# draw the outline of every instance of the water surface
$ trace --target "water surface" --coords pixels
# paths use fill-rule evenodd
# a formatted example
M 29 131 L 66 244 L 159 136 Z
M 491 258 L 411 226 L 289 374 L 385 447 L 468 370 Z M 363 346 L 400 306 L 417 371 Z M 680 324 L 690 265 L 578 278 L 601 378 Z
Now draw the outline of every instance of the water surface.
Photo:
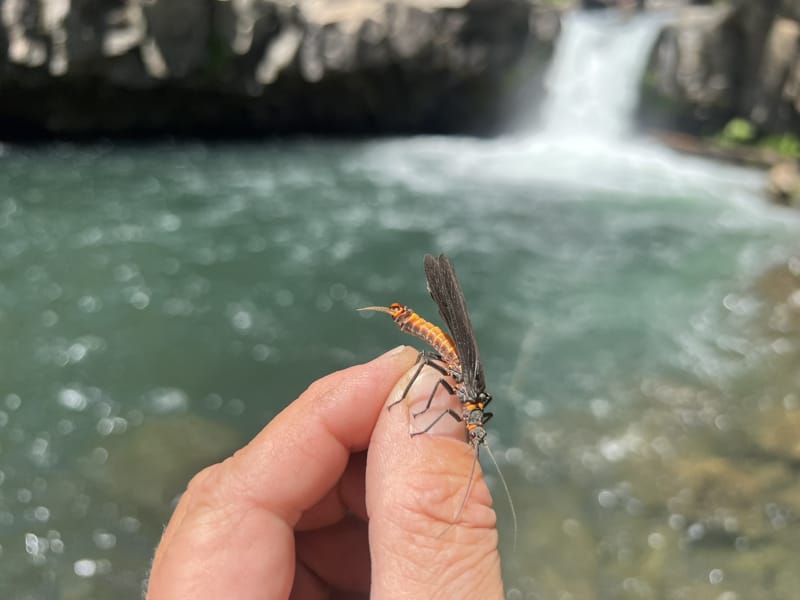
M 355 307 L 401 300 L 432 318 L 436 312 L 425 290 L 422 254 L 443 251 L 452 256 L 462 279 L 497 407 L 491 430 L 520 514 L 520 548 L 510 556 L 509 512 L 497 496 L 509 597 L 640 598 L 786 598 L 797 578 L 790 569 L 800 492 L 794 483 L 791 450 L 763 439 L 763 431 L 796 410 L 798 277 L 797 240 L 800 223 L 794 215 L 766 207 L 760 196 L 761 175 L 651 152 L 617 150 L 619 161 L 566 141 L 419 138 L 373 142 L 209 146 L 4 148 L 0 170 L 0 595 L 18 598 L 138 598 L 148 560 L 177 494 L 194 471 L 239 447 L 317 376 L 372 357 L 406 339 L 387 322 L 362 317 Z M 745 493 L 730 492 L 732 479 Z

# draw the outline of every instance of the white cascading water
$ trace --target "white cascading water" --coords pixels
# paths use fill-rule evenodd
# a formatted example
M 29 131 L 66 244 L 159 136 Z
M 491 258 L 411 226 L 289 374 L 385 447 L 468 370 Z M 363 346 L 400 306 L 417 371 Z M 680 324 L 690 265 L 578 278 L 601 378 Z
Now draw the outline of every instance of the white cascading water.
M 547 76 L 548 96 L 542 111 L 542 124 L 547 135 L 574 134 L 611 138 L 631 134 L 632 117 L 638 102 L 638 83 L 646 65 L 650 51 L 664 22 L 660 16 L 648 15 L 635 16 L 623 19 L 615 12 L 573 13 L 566 16 L 562 24 L 561 38 Z
M 669 15 L 638 14 L 628 15 L 612 10 L 573 13 L 565 15 L 555 55 L 547 76 L 547 96 L 535 126 L 520 126 L 515 134 L 492 140 L 462 138 L 424 137 L 371 144 L 359 168 L 369 167 L 423 191 L 450 189 L 453 181 L 530 185 L 544 184 L 575 189 L 607 191 L 622 197 L 688 197 L 735 204 L 746 213 L 754 212 L 770 217 L 763 200 L 764 173 L 681 154 L 635 134 L 635 115 L 642 78 L 656 38 Z
M 669 14 L 647 14 L 625 15 L 616 11 L 574 12 L 565 16 L 555 55 L 546 79 L 547 98 L 542 108 L 538 127 L 525 133 L 529 151 L 542 158 L 544 167 L 534 169 L 547 180 L 566 182 L 623 192 L 650 195 L 693 195 L 706 191 L 718 196 L 720 184 L 748 196 L 759 191 L 763 180 L 760 173 L 678 154 L 659 144 L 636 136 L 634 119 L 639 99 L 640 84 L 654 44 Z

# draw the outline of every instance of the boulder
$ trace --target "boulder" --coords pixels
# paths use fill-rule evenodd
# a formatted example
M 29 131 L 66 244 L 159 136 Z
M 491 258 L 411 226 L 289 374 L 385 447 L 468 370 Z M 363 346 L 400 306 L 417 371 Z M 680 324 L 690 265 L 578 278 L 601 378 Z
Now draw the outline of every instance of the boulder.
M 791 161 L 787 160 L 778 163 L 770 169 L 768 177 L 767 189 L 770 197 L 776 203 L 800 208 L 800 164 L 796 161 Z
M 798 114 L 800 110 L 800 20 L 781 17 L 776 17 L 773 21 L 766 38 L 761 60 L 758 79 L 755 84 L 750 113 L 751 120 L 767 131 L 780 131 L 792 123 L 800 125 Z
M 767 0 L 762 2 L 736 1 L 729 3 L 685 7 L 672 22 L 667 25 L 653 51 L 644 85 L 642 116 L 647 124 L 669 129 L 674 128 L 701 134 L 719 131 L 732 117 L 741 117 L 753 122 L 761 133 L 800 132 L 800 15 L 800 0 Z
M 687 122 L 705 124 L 710 120 L 710 129 L 718 128 L 735 113 L 739 89 L 734 68 L 744 49 L 742 39 L 730 31 L 726 25 L 732 18 L 733 8 L 720 4 L 715 6 L 687 7 L 677 13 L 677 17 L 665 26 L 653 49 L 646 79 L 642 107 L 644 121 L 656 123 L 665 129 L 687 129 L 681 126 Z M 696 134 L 698 127 L 689 127 L 690 131 Z

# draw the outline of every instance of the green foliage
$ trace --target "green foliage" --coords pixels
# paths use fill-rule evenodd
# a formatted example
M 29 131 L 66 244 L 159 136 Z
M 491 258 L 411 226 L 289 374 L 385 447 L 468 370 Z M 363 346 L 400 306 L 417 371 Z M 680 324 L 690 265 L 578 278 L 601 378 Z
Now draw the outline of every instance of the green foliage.
M 761 142 L 763 146 L 775 151 L 783 157 L 792 158 L 800 158 L 800 136 L 790 133 L 786 133 L 779 135 L 768 136 Z
M 796 159 L 800 158 L 800 136 L 793 133 L 785 133 L 766 136 L 762 136 L 754 124 L 744 118 L 735 118 L 728 122 L 721 132 L 710 138 L 711 142 L 727 149 L 750 149 L 756 151 L 767 150 L 777 154 L 783 158 L 791 158 Z
M 724 145 L 731 146 L 749 144 L 755 140 L 757 132 L 755 126 L 748 120 L 741 118 L 734 118 L 725 126 L 719 137 L 719 142 Z

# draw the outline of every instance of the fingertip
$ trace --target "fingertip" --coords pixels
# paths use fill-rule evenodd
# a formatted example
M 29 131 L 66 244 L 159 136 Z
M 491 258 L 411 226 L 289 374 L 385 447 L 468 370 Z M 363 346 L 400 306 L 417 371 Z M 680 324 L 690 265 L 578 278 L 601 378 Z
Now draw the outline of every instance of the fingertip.
M 399 345 L 386 352 L 374 359 L 371 363 L 382 362 L 396 363 L 398 365 L 404 365 L 414 359 L 420 353 L 415 349 L 406 345 Z
M 439 372 L 432 368 L 415 366 L 397 381 L 387 400 L 388 410 L 381 411 L 373 435 L 368 456 L 368 496 L 370 487 L 377 506 L 382 508 L 389 504 L 397 506 L 405 503 L 412 513 L 418 513 L 433 523 L 449 524 L 469 482 L 467 481 L 474 465 L 475 450 L 466 443 L 466 432 L 458 400 L 441 382 L 446 381 Z M 476 521 L 479 527 L 494 525 L 491 498 L 478 466 L 471 486 L 468 509 L 488 509 L 492 514 L 477 516 Z
M 476 462 L 475 450 L 465 442 L 465 426 L 446 411 L 452 410 L 460 417 L 460 403 L 441 383 L 431 397 L 433 387 L 444 377 L 433 368 L 423 368 L 404 398 L 404 393 L 417 372 L 416 367 L 409 370 L 396 384 L 387 401 L 390 410 L 381 411 L 370 444 L 367 469 L 367 505 L 370 521 L 370 535 L 373 552 L 373 591 L 388 591 L 409 583 L 396 579 L 394 574 L 424 564 L 430 579 L 421 578 L 414 582 L 417 597 L 433 597 L 441 595 L 441 576 L 455 564 L 473 564 L 475 573 L 483 574 L 484 578 L 479 584 L 487 593 L 481 597 L 502 597 L 502 583 L 499 577 L 496 522 L 491 496 Z M 475 582 L 462 580 L 459 575 L 452 589 L 474 589 Z M 426 432 L 421 434 L 436 418 L 440 419 Z

